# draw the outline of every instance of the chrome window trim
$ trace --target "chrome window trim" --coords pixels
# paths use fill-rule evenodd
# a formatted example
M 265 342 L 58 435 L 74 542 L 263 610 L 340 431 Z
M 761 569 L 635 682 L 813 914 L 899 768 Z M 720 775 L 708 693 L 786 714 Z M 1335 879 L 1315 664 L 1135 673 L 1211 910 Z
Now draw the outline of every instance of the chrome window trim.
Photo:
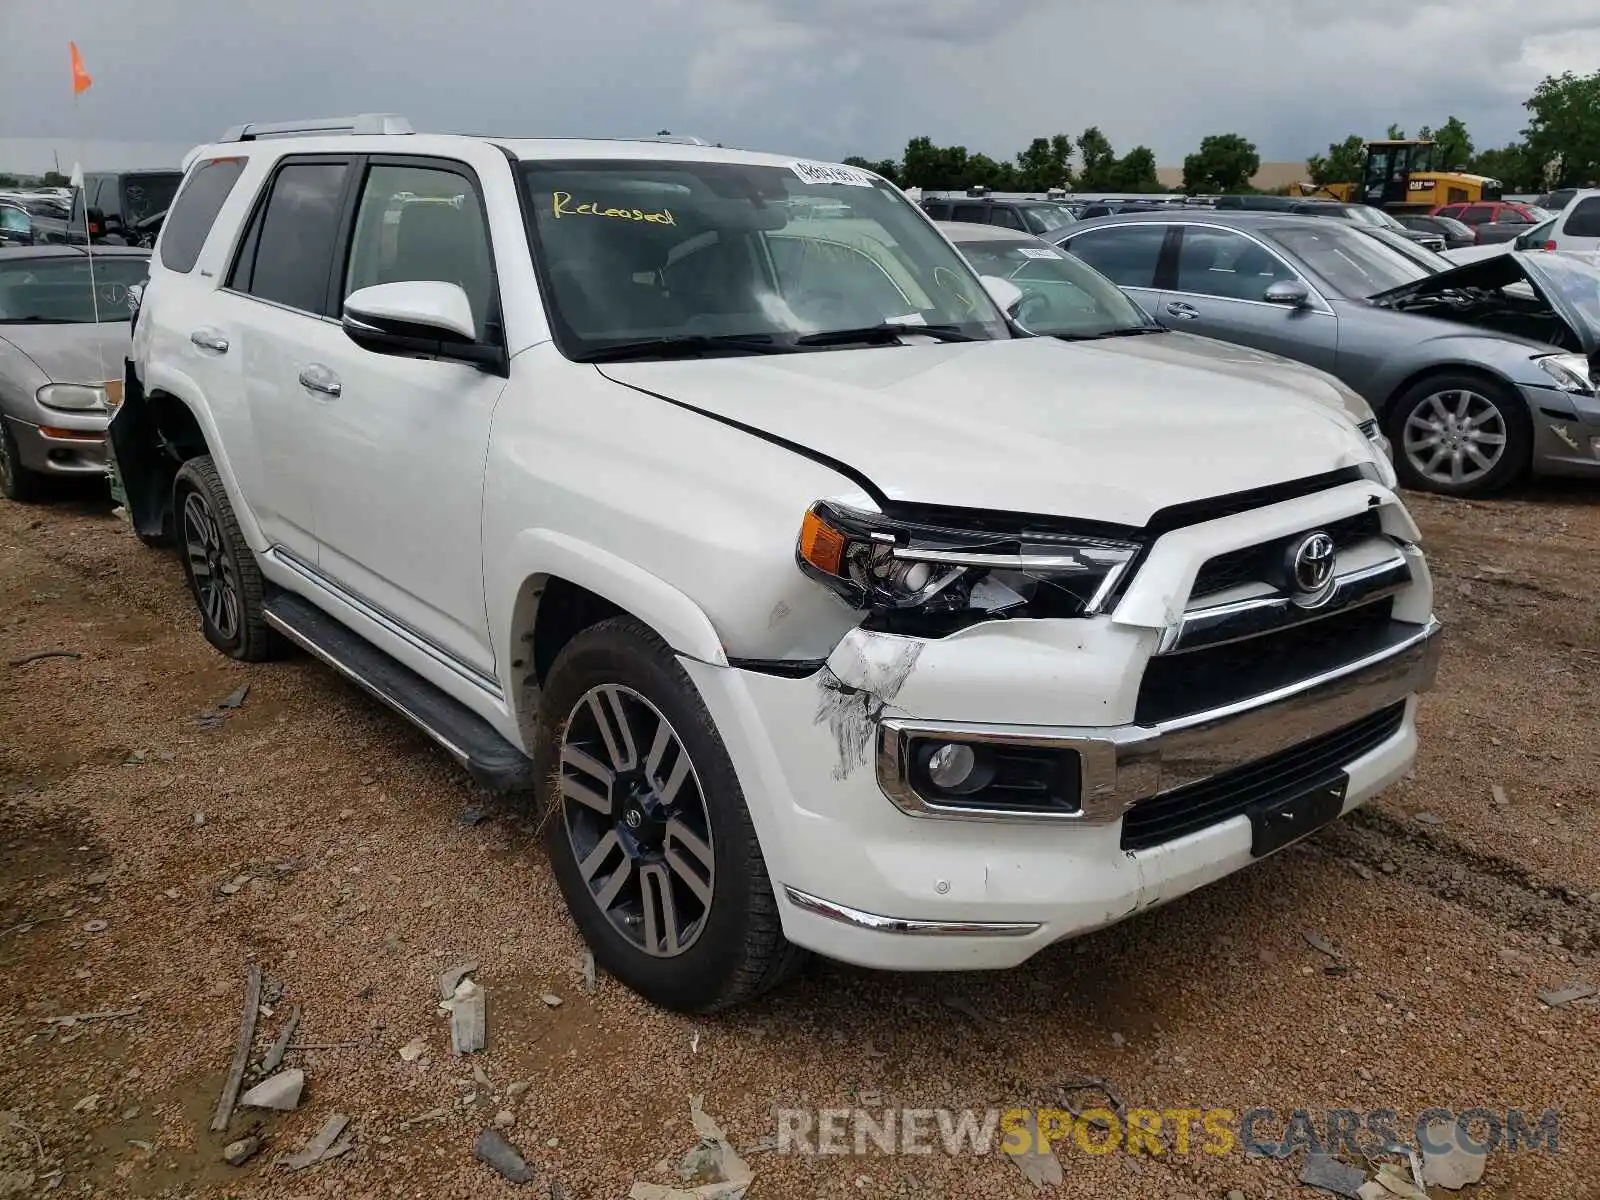
M 1115 823 L 1137 802 L 1253 762 L 1333 730 L 1434 686 L 1440 653 L 1439 622 L 1431 618 L 1395 644 L 1331 670 L 1242 701 L 1151 726 L 1080 727 L 995 725 L 891 717 L 880 722 L 875 769 L 881 790 L 901 812 L 916 818 L 1096 825 Z M 1004 743 L 1078 752 L 1082 769 L 1079 811 L 1058 813 L 953 806 L 925 799 L 910 784 L 906 754 L 913 736 L 952 741 Z

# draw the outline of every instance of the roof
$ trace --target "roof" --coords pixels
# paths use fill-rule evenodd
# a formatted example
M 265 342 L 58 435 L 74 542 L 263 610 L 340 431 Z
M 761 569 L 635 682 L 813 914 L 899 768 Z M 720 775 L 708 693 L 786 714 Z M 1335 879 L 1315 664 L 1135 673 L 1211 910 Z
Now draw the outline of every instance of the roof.
M 0 247 L 0 261 L 23 258 L 35 258 L 77 256 L 90 256 L 83 246 L 62 244 L 44 244 L 42 245 Z M 92 258 L 148 258 L 150 253 L 148 249 L 134 247 L 101 245 L 93 247 Z
M 1005 242 L 1050 244 L 1034 234 L 1002 226 L 965 222 L 939 221 L 935 223 L 952 242 Z M 1078 225 L 1065 227 L 1075 229 Z

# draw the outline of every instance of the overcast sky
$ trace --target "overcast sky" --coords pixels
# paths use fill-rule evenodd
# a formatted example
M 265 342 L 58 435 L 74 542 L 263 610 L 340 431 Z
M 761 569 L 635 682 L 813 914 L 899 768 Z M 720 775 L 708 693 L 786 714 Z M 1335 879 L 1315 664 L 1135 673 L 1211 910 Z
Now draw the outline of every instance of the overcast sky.
M 915 134 L 1007 157 L 1033 137 L 1099 124 L 1120 152 L 1142 141 L 1163 165 L 1177 165 L 1207 133 L 1238 131 L 1256 142 L 1264 161 L 1301 159 L 1350 132 L 1379 137 L 1392 120 L 1409 129 L 1458 113 L 1480 146 L 1514 139 L 1525 120 L 1521 102 L 1545 73 L 1600 65 L 1600 4 L 1595 0 L 1543 0 L 1520 6 L 1489 0 L 1405 4 L 1387 0 L 1074 0 L 606 0 L 557 4 L 544 0 L 264 0 L 251 4 L 211 0 L 0 0 L 0 155 L 11 138 L 61 139 L 64 162 L 72 145 L 114 139 L 189 146 L 211 139 L 230 123 L 366 111 L 401 111 L 420 128 L 528 135 L 630 135 L 667 128 L 732 145 L 819 157 L 896 157 Z M 67 40 L 77 40 L 95 85 L 72 101 Z

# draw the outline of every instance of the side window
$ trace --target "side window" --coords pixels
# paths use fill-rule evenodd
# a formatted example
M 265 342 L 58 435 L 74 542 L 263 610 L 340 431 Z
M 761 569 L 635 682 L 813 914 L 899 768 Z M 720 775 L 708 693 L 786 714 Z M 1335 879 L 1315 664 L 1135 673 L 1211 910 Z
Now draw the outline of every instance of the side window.
M 957 204 L 953 206 L 952 219 L 959 222 L 978 223 L 988 223 L 987 205 L 970 204 Z
M 998 205 L 991 207 L 990 223 L 1018 230 L 1025 230 L 1026 228 L 1017 211 L 1009 206 Z
M 1168 225 L 1142 224 L 1117 228 L 1088 231 L 1072 239 L 1064 248 L 1109 278 L 1120 287 L 1152 288 Z
M 477 189 L 469 177 L 446 166 L 386 165 L 372 165 L 362 188 L 340 299 L 357 290 L 374 285 L 408 281 L 440 281 L 460 285 L 470 303 L 478 338 L 484 338 L 487 323 L 497 320 L 494 279 L 489 240 Z
M 1486 205 L 1474 205 L 1466 208 L 1459 219 L 1469 225 L 1477 225 L 1492 222 L 1494 214 L 1493 207 Z
M 192 270 L 217 216 L 243 170 L 246 161 L 242 158 L 211 159 L 198 164 L 177 197 L 163 227 L 158 258 L 165 268 L 185 274 Z
M 1590 196 L 1579 201 L 1566 216 L 1562 231 L 1566 236 L 1593 238 L 1600 237 L 1600 196 Z
M 270 186 L 270 193 L 256 215 L 229 280 L 229 286 L 260 298 L 315 314 L 324 314 L 339 219 L 339 202 L 348 166 L 346 162 L 288 162 L 280 168 Z
M 1267 288 L 1275 281 L 1294 277 L 1287 265 L 1253 241 L 1233 231 L 1188 226 L 1184 231 L 1178 259 L 1177 291 L 1232 299 L 1261 300 Z
M 1440 209 L 1436 215 L 1460 220 L 1464 211 L 1463 206 L 1458 205 Z
M 928 200 L 923 202 L 924 211 L 934 220 L 948 220 L 950 205 L 948 201 L 942 200 Z

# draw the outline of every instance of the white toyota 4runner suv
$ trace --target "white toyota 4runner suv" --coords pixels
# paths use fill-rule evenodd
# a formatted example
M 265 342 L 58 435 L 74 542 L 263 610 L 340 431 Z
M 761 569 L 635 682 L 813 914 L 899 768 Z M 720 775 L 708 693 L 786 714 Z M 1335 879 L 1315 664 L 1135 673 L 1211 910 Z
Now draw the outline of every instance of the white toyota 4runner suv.
M 1386 458 L 1323 376 L 1249 354 L 1187 351 L 1184 337 L 1124 323 L 1070 341 L 1028 336 L 1003 309 L 1018 289 L 978 277 L 918 207 L 880 177 L 847 167 L 668 141 L 511 140 L 413 134 L 398 117 L 241 128 L 194 152 L 151 263 L 111 440 L 135 529 L 177 544 L 211 644 L 245 661 L 297 643 L 419 725 L 486 787 L 537 792 L 553 871 L 599 965 L 656 1003 L 703 1011 L 752 997 L 792 972 L 805 950 L 882 969 L 998 969 L 1221 878 L 1361 804 L 1407 771 L 1415 756 L 1414 704 L 1437 670 L 1430 578 Z

